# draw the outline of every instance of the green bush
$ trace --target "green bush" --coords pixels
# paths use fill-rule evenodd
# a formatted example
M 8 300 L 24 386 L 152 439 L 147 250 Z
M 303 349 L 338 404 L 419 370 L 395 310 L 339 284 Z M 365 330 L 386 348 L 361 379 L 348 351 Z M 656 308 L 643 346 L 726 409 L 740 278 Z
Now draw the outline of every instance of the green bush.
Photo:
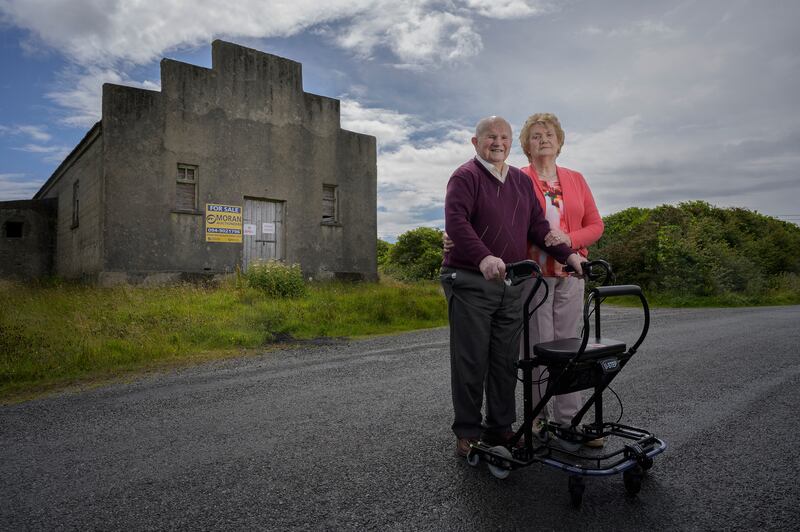
M 388 257 L 384 265 L 384 271 L 402 280 L 414 281 L 421 280 L 433 280 L 437 278 L 441 267 L 442 259 L 442 230 L 426 227 L 420 227 L 401 234 L 398 238 L 396 244 L 392 245 L 388 252 Z
M 390 254 L 393 244 L 380 239 L 377 239 L 377 263 L 379 267 L 385 266 L 389 262 L 389 258 Z
M 300 266 L 296 264 L 290 266 L 277 261 L 268 261 L 264 262 L 255 262 L 249 266 L 245 275 L 249 285 L 254 288 L 260 290 L 273 297 L 284 298 L 300 297 L 306 294 L 306 287 Z
M 651 209 L 633 208 L 605 217 L 605 231 L 603 237 L 590 249 L 591 257 L 608 259 L 613 266 L 620 284 L 638 284 L 648 291 L 678 297 L 720 298 L 723 302 L 734 297 L 746 297 L 753 301 L 761 301 L 767 293 L 798 294 L 791 280 L 800 273 L 800 227 L 741 208 L 718 208 L 700 200 L 676 205 L 664 205 Z

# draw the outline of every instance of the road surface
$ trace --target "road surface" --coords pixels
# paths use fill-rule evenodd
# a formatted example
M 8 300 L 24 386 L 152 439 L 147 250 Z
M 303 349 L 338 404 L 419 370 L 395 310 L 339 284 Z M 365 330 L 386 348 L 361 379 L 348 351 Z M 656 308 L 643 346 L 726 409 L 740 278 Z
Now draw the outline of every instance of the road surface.
M 135 382 L 0 407 L 0 530 L 153 529 L 372 530 L 619 530 L 800 529 L 797 438 L 800 397 L 800 306 L 736 309 L 654 310 L 650 336 L 613 385 L 624 404 L 624 422 L 646 428 L 668 442 L 669 450 L 657 458 L 637 498 L 626 498 L 620 476 L 589 480 L 581 509 L 570 507 L 564 473 L 539 465 L 515 471 L 505 480 L 494 479 L 484 465 L 473 469 L 453 455 L 455 440 L 450 430 L 448 329 L 437 329 L 358 341 L 311 345 L 146 377 Z M 635 309 L 607 309 L 604 332 L 619 339 L 634 338 L 638 322 Z M 613 398 L 605 400 L 609 417 L 620 411 Z

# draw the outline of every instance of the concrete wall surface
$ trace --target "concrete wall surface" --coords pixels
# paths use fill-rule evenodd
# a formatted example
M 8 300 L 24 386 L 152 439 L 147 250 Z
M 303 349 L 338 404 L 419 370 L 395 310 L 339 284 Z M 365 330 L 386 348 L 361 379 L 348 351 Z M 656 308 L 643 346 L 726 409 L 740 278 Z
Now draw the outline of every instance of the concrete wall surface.
M 86 140 L 79 153 L 70 156 L 61 167 L 61 172 L 58 178 L 47 191 L 44 197 L 58 199 L 58 212 L 55 242 L 55 274 L 68 279 L 83 278 L 93 279 L 102 270 L 103 258 L 103 241 L 102 237 L 103 225 L 104 184 L 103 179 L 103 141 L 102 128 L 97 128 L 95 134 Z M 74 201 L 75 186 L 78 182 L 77 195 L 77 221 L 74 215 L 75 206 Z
M 30 279 L 44 277 L 53 274 L 53 265 L 57 200 L 50 200 L 25 200 L 0 202 L 0 278 Z

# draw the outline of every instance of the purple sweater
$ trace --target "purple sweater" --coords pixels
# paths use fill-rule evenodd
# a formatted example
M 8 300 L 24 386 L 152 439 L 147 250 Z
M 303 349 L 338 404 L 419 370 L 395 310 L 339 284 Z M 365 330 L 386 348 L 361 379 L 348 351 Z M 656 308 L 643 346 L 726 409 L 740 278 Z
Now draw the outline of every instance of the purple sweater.
M 574 251 L 564 244 L 552 247 L 545 247 L 544 238 L 551 229 L 534 194 L 530 179 L 516 168 L 510 166 L 504 184 L 497 179 L 475 158 L 461 165 L 453 174 L 448 182 L 445 203 L 445 229 L 456 246 L 444 256 L 443 266 L 478 271 L 480 261 L 491 254 L 509 263 L 526 259 L 529 240 L 563 264 Z

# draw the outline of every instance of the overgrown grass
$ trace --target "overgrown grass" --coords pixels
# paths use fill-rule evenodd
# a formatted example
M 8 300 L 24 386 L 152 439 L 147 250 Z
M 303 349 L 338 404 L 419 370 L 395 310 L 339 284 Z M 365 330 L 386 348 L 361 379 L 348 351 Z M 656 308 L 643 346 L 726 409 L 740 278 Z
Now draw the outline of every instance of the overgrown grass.
M 253 353 L 279 341 L 310 339 L 320 337 L 357 337 L 446 325 L 446 303 L 437 282 L 404 284 L 387 281 L 379 283 L 345 284 L 331 283 L 311 284 L 305 296 L 294 299 L 271 298 L 261 291 L 232 282 L 220 288 L 204 288 L 188 285 L 157 288 L 118 287 L 106 289 L 72 285 L 32 287 L 9 283 L 0 284 L 0 401 L 11 401 L 45 391 L 114 378 L 133 372 L 208 359 Z
M 52 282 L 33 286 L 0 282 L 0 402 L 15 401 L 73 385 L 86 386 L 138 372 L 207 360 L 256 353 L 278 342 L 326 337 L 358 337 L 447 325 L 447 306 L 438 282 L 401 283 L 390 280 L 357 284 L 329 283 L 310 284 L 305 296 L 291 299 L 274 298 L 237 280 L 215 289 L 190 285 L 153 288 L 119 287 L 105 289 Z M 797 276 L 788 275 L 755 295 L 729 294 L 712 298 L 671 294 L 646 293 L 651 306 L 686 307 L 800 304 L 800 281 Z M 613 304 L 638 304 L 631 298 L 613 298 Z
M 659 293 L 647 295 L 650 306 L 664 307 L 689 308 L 714 307 L 737 307 L 783 305 L 789 305 L 800 304 L 800 294 L 786 292 L 765 296 L 728 293 L 717 296 L 703 297 L 688 295 L 659 294 Z

